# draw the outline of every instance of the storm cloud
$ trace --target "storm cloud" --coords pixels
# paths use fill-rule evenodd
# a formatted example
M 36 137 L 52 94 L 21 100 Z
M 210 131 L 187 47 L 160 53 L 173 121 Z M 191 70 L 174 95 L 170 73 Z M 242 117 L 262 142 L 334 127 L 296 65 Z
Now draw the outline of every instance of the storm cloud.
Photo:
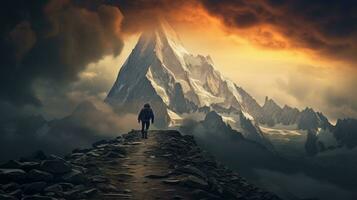
M 311 50 L 323 56 L 341 60 L 347 60 L 356 64 L 357 42 L 357 1 L 345 1 L 333 0 L 329 1 L 319 0 L 315 1 L 303 0 L 271 0 L 267 1 L 263 0 L 256 1 L 234 0 L 202 0 L 203 5 L 210 14 L 219 18 L 223 21 L 226 26 L 240 30 L 255 27 L 268 26 L 288 40 L 292 48 L 302 48 Z M 260 43 L 261 45 L 271 47 L 272 42 L 267 43 Z M 274 33 L 267 31 L 263 31 L 263 35 L 270 35 Z M 287 45 L 281 45 L 282 48 Z
M 91 62 L 97 61 L 105 55 L 117 55 L 122 51 L 123 43 L 120 33 L 120 26 L 123 17 L 119 9 L 116 7 L 105 5 L 98 6 L 94 9 L 88 9 L 66 0 L 36 1 L 15 0 L 5 3 L 1 7 L 1 20 L 2 28 L 0 34 L 0 51 L 2 72 L 0 75 L 0 87 L 1 91 L 0 98 L 18 105 L 31 104 L 36 105 L 40 105 L 41 103 L 34 93 L 33 83 L 37 80 L 45 80 L 57 85 L 70 83 L 78 79 L 78 74 Z
M 242 0 L 179 0 L 175 1 L 157 0 L 140 0 L 136 1 L 122 0 L 104 1 L 107 4 L 118 7 L 123 13 L 125 17 L 123 21 L 123 30 L 130 34 L 151 26 L 158 17 L 162 17 L 175 22 L 183 19 L 189 10 L 198 12 L 202 9 L 212 16 L 220 19 L 230 32 L 236 32 L 230 30 L 236 30 L 238 35 L 249 38 L 252 43 L 265 47 L 274 49 L 293 48 L 305 49 L 325 58 L 336 59 L 355 64 L 357 61 L 355 55 L 357 51 L 357 24 L 355 23 L 357 19 L 357 2 L 353 1 L 346 1 L 332 0 L 327 2 L 323 0 L 312 1 L 306 0 L 260 0 L 256 1 Z M 253 32 L 238 32 L 253 29 Z M 194 23 L 200 24 L 198 17 Z M 103 3 L 102 1 L 97 1 L 96 5 Z

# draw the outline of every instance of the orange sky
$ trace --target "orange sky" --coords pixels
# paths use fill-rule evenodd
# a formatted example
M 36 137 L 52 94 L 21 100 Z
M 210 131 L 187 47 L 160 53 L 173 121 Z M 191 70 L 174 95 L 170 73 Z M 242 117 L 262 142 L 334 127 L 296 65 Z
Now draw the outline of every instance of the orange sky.
M 288 44 L 283 48 L 268 48 L 254 42 L 251 38 L 257 38 L 256 29 L 246 30 L 241 33 L 233 32 L 228 30 L 217 20 L 213 18 L 204 18 L 200 24 L 194 23 L 190 20 L 185 20 L 178 22 L 174 26 L 187 50 L 194 54 L 210 55 L 215 63 L 217 69 L 225 76 L 244 88 L 257 99 L 259 103 L 263 103 L 265 96 L 269 96 L 275 100 L 281 105 L 287 104 L 301 109 L 308 106 L 324 112 L 332 118 L 355 115 L 354 111 L 344 108 L 337 108 L 333 111 L 321 98 L 325 98 L 323 93 L 330 88 L 338 91 L 340 87 L 345 87 L 345 79 L 355 79 L 355 70 L 348 65 L 348 63 L 336 62 L 323 58 L 304 49 L 290 48 Z M 123 63 L 138 39 L 138 34 L 126 37 L 124 50 L 120 57 L 120 63 Z M 300 84 L 302 88 L 309 87 L 304 96 L 297 93 L 300 91 L 289 91 L 294 89 L 298 90 L 298 87 L 291 84 Z M 287 88 L 290 84 L 292 88 Z M 341 95 L 345 95 L 343 91 Z
M 215 63 L 215 67 L 226 77 L 234 81 L 237 85 L 241 86 L 246 90 L 262 105 L 265 96 L 269 96 L 282 106 L 285 104 L 302 109 L 308 106 L 327 115 L 334 122 L 337 118 L 352 117 L 357 117 L 356 106 L 357 97 L 351 92 L 356 82 L 356 71 L 350 63 L 340 61 L 324 56 L 310 50 L 296 47 L 271 27 L 264 25 L 242 30 L 226 28 L 220 20 L 209 15 L 201 9 L 189 9 L 170 14 L 168 19 L 173 27 L 178 33 L 184 45 L 188 51 L 194 54 L 210 55 Z M 114 82 L 119 69 L 136 44 L 139 34 L 127 34 L 124 38 L 125 45 L 121 55 L 117 58 L 108 59 L 104 62 L 109 65 L 108 69 L 115 73 L 108 73 L 108 82 Z

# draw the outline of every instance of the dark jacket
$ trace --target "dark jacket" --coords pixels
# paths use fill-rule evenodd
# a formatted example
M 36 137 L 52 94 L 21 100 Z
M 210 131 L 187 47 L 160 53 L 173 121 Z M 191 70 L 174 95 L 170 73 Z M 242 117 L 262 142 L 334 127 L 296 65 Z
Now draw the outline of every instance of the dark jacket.
M 154 123 L 154 114 L 151 108 L 142 108 L 138 116 L 138 121 L 147 122 L 151 120 L 152 123 Z

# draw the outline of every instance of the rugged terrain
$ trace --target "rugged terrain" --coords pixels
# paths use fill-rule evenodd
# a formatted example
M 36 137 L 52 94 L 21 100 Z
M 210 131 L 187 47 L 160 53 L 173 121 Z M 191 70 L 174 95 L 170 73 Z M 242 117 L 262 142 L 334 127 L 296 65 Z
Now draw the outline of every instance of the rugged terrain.
M 176 131 L 149 131 L 149 139 L 141 140 L 139 131 L 132 131 L 128 133 L 111 140 L 104 140 L 94 143 L 92 148 L 75 150 L 64 158 L 52 155 L 48 156 L 40 152 L 29 158 L 9 161 L 0 166 L 0 199 L 7 199 L 11 200 L 20 199 L 30 200 L 39 199 L 175 199 L 280 199 L 275 195 L 262 190 L 250 184 L 236 173 L 216 162 L 214 158 L 201 151 L 192 136 L 182 135 Z

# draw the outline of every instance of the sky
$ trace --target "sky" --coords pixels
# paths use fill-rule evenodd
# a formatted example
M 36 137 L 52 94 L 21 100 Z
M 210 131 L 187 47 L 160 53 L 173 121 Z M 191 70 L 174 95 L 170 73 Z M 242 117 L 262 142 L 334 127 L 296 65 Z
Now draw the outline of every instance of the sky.
M 250 93 L 259 103 L 263 103 L 265 96 L 272 98 L 281 106 L 285 104 L 302 109 L 307 106 L 324 113 L 333 122 L 338 118 L 357 117 L 357 94 L 354 87 L 357 86 L 357 2 L 346 0 L 317 1 L 301 0 L 259 0 L 255 1 L 241 0 L 139 0 L 135 1 L 121 0 L 37 0 L 30 3 L 24 0 L 17 0 L 5 3 L 1 8 L 0 52 L 2 71 L 0 75 L 0 105 L 11 105 L 17 110 L 28 112 L 39 112 L 49 118 L 65 116 L 83 99 L 103 99 L 113 83 L 122 64 L 134 46 L 141 31 L 151 28 L 156 18 L 165 18 L 178 33 L 185 47 L 193 54 L 210 55 L 214 62 L 216 69 Z

